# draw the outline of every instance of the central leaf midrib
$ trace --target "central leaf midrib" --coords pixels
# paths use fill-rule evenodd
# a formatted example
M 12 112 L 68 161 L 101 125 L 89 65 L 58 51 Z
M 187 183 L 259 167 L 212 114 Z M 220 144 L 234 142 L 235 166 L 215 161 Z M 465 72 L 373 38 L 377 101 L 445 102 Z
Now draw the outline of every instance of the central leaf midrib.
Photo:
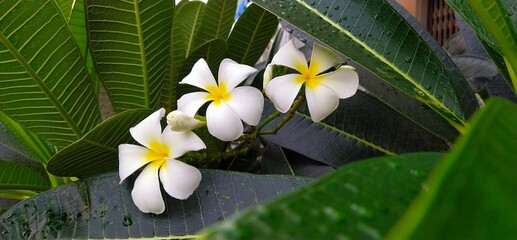
M 360 137 L 356 136 L 338 128 L 323 122 L 318 122 L 317 124 L 323 125 L 324 127 L 343 135 L 344 135 L 349 138 L 353 139 L 363 144 L 383 153 L 387 155 L 396 155 L 396 153 L 389 150 L 385 148 Z M 297 111 L 296 114 L 312 122 L 311 117 L 303 113 Z
M 436 98 L 426 89 L 421 86 L 415 82 L 411 76 L 403 72 L 396 66 L 392 64 L 383 57 L 385 56 L 380 55 L 369 46 L 360 41 L 354 36 L 349 32 L 344 29 L 338 24 L 329 19 L 326 15 L 321 14 L 318 10 L 310 6 L 306 3 L 304 1 L 296 0 L 297 2 L 306 7 L 310 11 L 314 13 L 326 22 L 338 29 L 355 42 L 360 45 L 366 50 L 383 62 L 388 65 L 392 67 L 398 74 L 402 76 L 406 79 L 416 88 L 434 101 L 438 105 L 438 108 L 443 109 L 448 113 L 454 116 L 465 126 L 465 123 L 462 116 L 459 116 L 455 113 L 447 106 Z M 452 120 L 438 111 L 445 119 Z M 457 125 L 452 125 L 455 127 Z
M 24 68 L 34 81 L 37 85 L 47 97 L 50 102 L 54 105 L 56 109 L 61 115 L 70 128 L 79 139 L 84 135 L 78 126 L 69 114 L 64 107 L 54 95 L 52 91 L 47 87 L 43 81 L 31 66 L 20 53 L 12 44 L 8 38 L 4 35 L 2 31 L 0 31 L 0 39 L 8 49 L 11 53 Z
M 150 108 L 151 108 L 150 103 L 150 94 L 149 79 L 147 65 L 146 52 L 144 43 L 144 39 L 141 19 L 140 18 L 140 12 L 138 2 L 138 0 L 134 0 L 135 20 L 136 22 L 137 32 L 139 43 L 140 52 L 142 64 L 142 73 L 144 89 L 144 95 L 145 107 Z

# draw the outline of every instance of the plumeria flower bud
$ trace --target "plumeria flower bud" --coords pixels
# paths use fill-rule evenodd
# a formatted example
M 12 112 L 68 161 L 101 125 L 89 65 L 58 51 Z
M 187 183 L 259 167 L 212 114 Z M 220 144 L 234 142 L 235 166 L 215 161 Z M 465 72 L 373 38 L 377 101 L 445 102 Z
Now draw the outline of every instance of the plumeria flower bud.
M 238 139 L 242 134 L 244 129 L 242 121 L 250 125 L 257 125 L 260 120 L 262 114 L 264 101 L 262 93 L 258 89 L 248 86 L 238 86 L 249 76 L 257 71 L 255 68 L 242 64 L 240 64 L 230 59 L 224 59 L 219 66 L 218 81 L 216 81 L 204 59 L 199 59 L 194 65 L 191 71 L 179 84 L 187 84 L 198 87 L 204 91 L 189 93 L 182 96 L 177 102 L 179 110 L 190 116 L 194 116 L 202 105 L 208 102 L 210 102 L 206 111 L 206 117 L 207 127 L 210 134 L 219 139 L 225 141 L 230 141 Z
M 348 98 L 355 94 L 358 88 L 358 76 L 354 69 L 347 67 L 341 67 L 334 71 L 326 72 L 330 69 L 342 63 L 342 59 L 333 51 L 315 43 L 309 65 L 303 53 L 296 48 L 292 40 L 282 46 L 274 56 L 270 65 L 281 65 L 298 71 L 298 73 L 288 74 L 276 77 L 271 79 L 271 69 L 266 69 L 264 76 L 265 93 L 279 111 L 283 113 L 287 112 L 290 108 L 298 94 L 302 86 L 305 85 L 305 94 L 311 118 L 314 122 L 318 122 L 324 119 L 338 107 L 339 99 Z
M 178 199 L 185 199 L 189 197 L 199 185 L 201 180 L 201 174 L 198 169 L 176 159 L 188 152 L 201 150 L 207 147 L 200 138 L 191 131 L 177 132 L 166 129 L 162 131 L 160 121 L 165 114 L 165 109 L 162 108 L 149 116 L 134 127 L 130 129 L 131 136 L 139 143 L 144 146 L 129 144 L 122 144 L 118 146 L 119 152 L 119 175 L 122 183 L 125 179 L 139 169 L 144 167 L 142 171 L 135 181 L 131 195 L 134 203 L 141 212 L 160 214 L 165 210 L 165 206 L 160 189 L 160 181 L 163 186 L 164 190 L 171 196 Z
M 167 123 L 172 131 L 189 131 L 202 127 L 206 125 L 206 123 L 201 121 L 182 112 L 178 110 L 174 110 L 167 115 Z

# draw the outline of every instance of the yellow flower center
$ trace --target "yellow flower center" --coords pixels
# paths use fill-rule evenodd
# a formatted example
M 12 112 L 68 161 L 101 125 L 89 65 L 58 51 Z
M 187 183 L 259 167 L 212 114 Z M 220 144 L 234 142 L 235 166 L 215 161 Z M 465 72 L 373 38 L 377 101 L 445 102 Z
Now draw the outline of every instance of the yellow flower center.
M 152 162 L 161 166 L 163 164 L 166 162 L 165 159 L 169 158 L 170 154 L 170 148 L 165 144 L 164 144 L 157 140 L 152 140 L 149 147 L 151 151 L 149 151 L 146 157 L 147 162 Z
M 213 103 L 217 105 L 221 103 L 221 101 L 227 101 L 230 99 L 230 95 L 225 84 L 222 83 L 218 86 L 214 85 L 205 87 L 209 93 L 209 96 L 208 94 L 207 99 L 213 101 Z
M 296 79 L 301 83 L 305 83 L 307 88 L 313 88 L 317 87 L 322 78 L 316 75 L 319 73 L 319 67 L 316 62 L 311 62 L 308 69 L 306 66 L 300 66 L 296 68 L 300 71 L 300 76 Z

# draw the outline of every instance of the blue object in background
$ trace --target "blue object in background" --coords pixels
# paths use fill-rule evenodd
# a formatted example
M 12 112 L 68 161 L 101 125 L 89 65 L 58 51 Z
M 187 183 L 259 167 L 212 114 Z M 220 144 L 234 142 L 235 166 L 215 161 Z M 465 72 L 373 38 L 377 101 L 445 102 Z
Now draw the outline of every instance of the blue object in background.
M 237 7 L 235 15 L 235 20 L 237 20 L 244 11 L 248 4 L 249 0 L 238 0 Z

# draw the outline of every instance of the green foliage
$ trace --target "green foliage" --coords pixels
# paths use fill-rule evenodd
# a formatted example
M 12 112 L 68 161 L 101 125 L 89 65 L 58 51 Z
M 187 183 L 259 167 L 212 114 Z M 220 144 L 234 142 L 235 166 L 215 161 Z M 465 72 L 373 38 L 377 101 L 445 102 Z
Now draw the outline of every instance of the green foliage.
M 61 148 L 78 139 L 100 122 L 100 116 L 92 86 L 80 52 L 63 18 L 59 9 L 53 1 L 20 2 L 14 1 L 3 1 L 0 5 L 0 10 L 3 14 L 0 28 L 0 60 L 3 69 L 0 75 L 0 109 L 8 116 L 56 146 Z
M 411 96 L 423 102 L 450 121 L 456 124 L 458 128 L 464 125 L 466 119 L 475 110 L 477 103 L 465 80 L 450 70 L 445 65 L 426 42 L 411 26 L 388 2 L 382 0 L 366 1 L 299 1 L 295 0 L 281 1 L 258 0 L 254 2 L 272 12 L 291 24 L 351 59 L 369 70 L 390 84 Z
M 513 91 L 517 93 L 517 6 L 514 1 L 508 0 L 499 0 L 469 1 L 447 0 L 445 1 L 468 23 L 481 39 L 489 45 L 497 54 L 502 56 L 505 61 L 498 64 L 502 72 L 506 72 L 510 75 L 505 76 L 509 84 L 513 86 Z
M 182 1 L 177 6 L 171 1 L 105 1 L 83 0 L 26 1 L 0 0 L 0 211 L 4 211 L 3 198 L 26 199 L 0 216 L 0 238 L 187 238 L 220 221 L 227 221 L 204 233 L 203 237 L 242 238 L 381 238 L 387 236 L 393 238 L 517 238 L 515 208 L 517 185 L 515 177 L 517 146 L 517 113 L 515 105 L 501 100 L 489 102 L 485 110 L 471 122 L 467 120 L 489 94 L 482 91 L 475 97 L 466 80 L 476 79 L 487 72 L 492 76 L 498 73 L 489 61 L 477 65 L 477 69 L 463 77 L 455 63 L 419 24 L 388 0 L 300 1 L 255 0 L 236 21 L 234 15 L 238 0 Z M 221 59 L 228 58 L 255 67 L 259 72 L 244 83 L 262 87 L 263 69 L 285 40 L 285 36 L 295 37 L 307 44 L 300 49 L 308 55 L 313 42 L 323 43 L 339 53 L 359 74 L 361 89 L 352 97 L 341 101 L 337 110 L 319 124 L 311 121 L 305 105 L 286 115 L 279 114 L 267 100 L 262 119 L 279 116 L 260 130 L 274 129 L 287 116 L 294 116 L 275 135 L 257 136 L 256 128 L 246 126 L 244 136 L 237 141 L 225 143 L 213 139 L 204 128 L 195 131 L 207 145 L 207 150 L 184 155 L 182 159 L 192 165 L 225 170 L 202 169 L 203 181 L 192 197 L 182 201 L 166 197 L 167 212 L 159 215 L 143 214 L 133 204 L 130 193 L 136 174 L 120 185 L 117 170 L 119 143 L 134 143 L 128 129 L 159 108 L 164 107 L 168 112 L 176 109 L 176 99 L 197 88 L 178 84 L 191 70 L 195 62 L 204 57 L 216 77 Z M 492 11 L 486 12 L 470 1 L 446 0 L 477 32 L 500 73 L 506 80 L 515 79 L 515 35 L 517 23 L 517 4 L 508 0 L 489 1 Z M 304 175 L 317 177 L 330 172 L 328 176 L 283 198 L 278 197 L 310 182 Z M 70 180 L 52 175 L 82 177 L 79 181 L 35 195 Z M 448 151 L 461 131 L 462 139 L 453 150 L 434 166 L 442 152 Z M 270 200 L 270 204 L 244 210 Z
M 426 183 L 427 189 L 418 196 L 404 216 L 398 223 L 389 235 L 389 239 L 442 239 L 446 238 L 455 239 L 517 239 L 517 176 L 514 171 L 517 167 L 517 106 L 506 100 L 494 99 L 488 102 L 485 109 L 471 121 L 470 131 L 465 134 L 452 152 L 439 162 L 430 174 Z
M 334 238 L 349 239 L 378 239 L 388 231 L 391 226 L 404 212 L 407 207 L 420 190 L 428 172 L 441 155 L 434 153 L 417 153 L 390 157 L 375 158 L 352 163 L 321 179 L 314 183 L 273 202 L 251 210 L 206 231 L 202 239 L 330 239 Z
M 135 143 L 130 134 L 129 129 L 134 126 L 148 116 L 153 111 L 145 110 L 132 110 L 124 112 L 106 120 L 97 126 L 83 137 L 77 141 L 63 149 L 54 155 L 47 166 L 47 170 L 58 176 L 73 176 L 82 177 L 118 170 L 118 145 L 124 143 Z
M 7 161 L 0 160 L 0 189 L 20 189 L 38 191 L 48 190 L 51 186 L 48 180 L 43 177 L 37 172 L 23 165 Z
M 130 191 L 134 178 L 121 184 L 117 173 L 108 173 L 87 178 L 40 194 L 12 208 L 0 216 L 0 239 L 19 239 L 34 238 L 38 239 L 59 238 L 91 239 L 110 238 L 179 238 L 194 237 L 197 232 L 205 227 L 258 204 L 287 193 L 308 183 L 311 179 L 291 176 L 273 175 L 258 175 L 226 171 L 212 170 L 202 170 L 203 179 L 199 187 L 188 200 L 182 201 L 171 198 L 166 198 L 167 211 L 162 215 L 146 214 L 138 210 L 131 200 Z

